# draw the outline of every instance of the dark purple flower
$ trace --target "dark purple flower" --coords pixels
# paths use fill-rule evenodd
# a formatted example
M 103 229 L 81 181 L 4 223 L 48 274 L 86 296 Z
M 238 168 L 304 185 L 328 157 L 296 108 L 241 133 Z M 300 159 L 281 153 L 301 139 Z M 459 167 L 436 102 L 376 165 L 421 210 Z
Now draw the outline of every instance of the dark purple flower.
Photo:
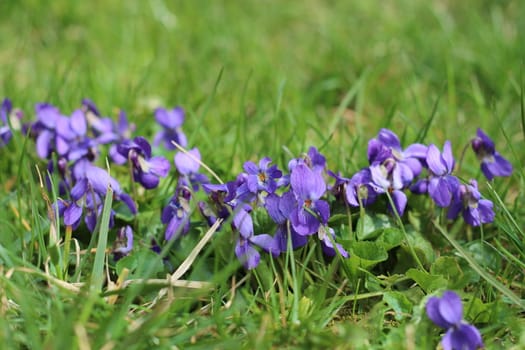
M 355 207 L 361 206 L 367 206 L 373 203 L 376 199 L 378 195 L 378 190 L 377 186 L 373 184 L 372 176 L 369 168 L 365 168 L 354 174 L 345 187 L 345 198 L 348 204 Z
M 149 189 L 157 187 L 159 183 L 159 177 L 164 177 L 168 174 L 170 167 L 169 161 L 163 157 L 158 156 L 152 157 L 150 145 L 146 139 L 142 137 L 137 137 L 132 140 L 125 141 L 118 146 L 118 152 L 127 158 L 132 163 L 133 177 L 134 181 L 139 182 L 144 188 Z
M 119 260 L 123 257 L 128 255 L 132 251 L 133 247 L 133 229 L 128 225 L 120 228 L 116 236 L 113 246 L 113 252 L 115 261 Z
M 253 222 L 249 212 L 242 205 L 238 208 L 236 208 L 232 224 L 233 228 L 239 232 L 239 236 L 235 248 L 235 253 L 240 262 L 243 264 L 246 269 L 254 269 L 259 263 L 260 259 L 260 255 L 256 248 L 256 246 L 260 247 L 267 252 L 275 255 L 279 255 L 279 249 L 275 240 L 272 236 L 265 234 L 254 235 Z
M 299 163 L 293 168 L 290 180 L 291 186 L 297 202 L 297 206 L 293 210 L 290 215 L 290 219 L 293 227 L 298 234 L 303 235 L 309 235 L 317 232 L 320 226 L 326 224 L 330 215 L 329 204 L 319 198 L 324 195 L 326 188 L 326 184 L 320 172 L 312 170 L 305 163 Z
M 22 117 L 22 112 L 18 109 L 13 110 L 11 101 L 9 99 L 5 98 L 0 106 L 0 148 L 8 144 L 12 137 L 12 133 L 11 126 L 14 130 L 18 130 L 21 128 L 20 121 Z
M 470 184 L 460 184 L 457 191 L 455 194 L 447 215 L 448 219 L 456 219 L 460 212 L 462 212 L 465 222 L 472 226 L 479 226 L 485 223 L 490 223 L 494 221 L 493 203 L 489 200 L 481 198 L 481 194 L 478 190 L 477 181 L 471 179 Z
M 163 127 L 163 130 L 157 133 L 155 137 L 154 143 L 157 147 L 162 141 L 167 149 L 170 150 L 176 149 L 172 142 L 173 141 L 183 147 L 186 147 L 187 141 L 185 134 L 182 132 L 181 127 L 185 118 L 185 113 L 182 107 L 176 107 L 170 111 L 164 108 L 157 108 L 154 113 L 156 121 Z
M 265 190 L 268 193 L 273 193 L 277 188 L 277 184 L 276 180 L 282 176 L 282 172 L 275 165 L 269 166 L 272 161 L 268 156 L 259 161 L 259 165 L 258 166 L 254 163 L 250 161 L 245 162 L 243 168 L 248 175 L 246 180 L 246 184 L 250 192 L 255 194 Z
M 274 239 L 276 243 L 279 253 L 284 252 L 288 250 L 288 236 L 291 240 L 292 249 L 296 249 L 303 246 L 307 243 L 307 237 L 303 235 L 299 235 L 290 224 L 290 215 L 297 205 L 294 194 L 290 191 L 286 191 L 281 197 L 274 193 L 267 196 L 265 200 L 265 207 L 269 215 L 278 226 L 274 235 Z
M 136 214 L 136 207 L 131 197 L 122 191 L 118 182 L 109 175 L 105 170 L 92 165 L 87 161 L 80 161 L 75 169 L 74 177 L 76 181 L 70 192 L 71 200 L 58 200 L 59 215 L 64 217 L 64 221 L 65 225 L 72 226 L 74 229 L 78 227 L 83 212 L 85 212 L 84 220 L 89 230 L 93 233 L 103 208 L 103 199 L 107 192 L 108 185 L 112 187 L 113 193 L 115 199 L 123 202 L 129 209 L 132 214 Z M 111 209 L 110 224 L 111 228 L 113 224 L 114 211 Z
M 410 189 L 415 193 L 423 193 L 428 192 L 431 197 L 438 206 L 442 207 L 446 207 L 450 205 L 453 195 L 457 191 L 459 184 L 459 180 L 451 174 L 454 168 L 454 164 L 455 162 L 452 153 L 450 142 L 446 140 L 442 154 L 434 144 L 430 145 L 427 152 L 426 161 L 429 172 L 429 178 L 420 180 Z
M 161 218 L 162 223 L 167 225 L 165 232 L 165 239 L 168 241 L 172 239 L 176 239 L 182 235 L 186 235 L 190 229 L 190 208 L 189 201 L 191 198 L 191 193 L 182 188 L 178 188 L 174 196 L 170 200 L 167 206 L 163 210 Z
M 454 291 L 446 291 L 441 298 L 437 297 L 431 297 L 426 304 L 426 311 L 429 318 L 437 325 L 442 328 L 447 329 L 447 331 L 443 338 L 441 343 L 444 350 L 474 350 L 484 347 L 483 342 L 479 330 L 474 326 L 467 323 L 463 320 L 463 311 L 461 299 Z
M 471 143 L 473 149 L 481 163 L 481 169 L 483 173 L 488 180 L 492 180 L 496 176 L 510 176 L 513 170 L 512 165 L 509 161 L 501 156 L 495 149 L 494 143 L 479 127 L 477 130 L 477 137 L 474 138 Z

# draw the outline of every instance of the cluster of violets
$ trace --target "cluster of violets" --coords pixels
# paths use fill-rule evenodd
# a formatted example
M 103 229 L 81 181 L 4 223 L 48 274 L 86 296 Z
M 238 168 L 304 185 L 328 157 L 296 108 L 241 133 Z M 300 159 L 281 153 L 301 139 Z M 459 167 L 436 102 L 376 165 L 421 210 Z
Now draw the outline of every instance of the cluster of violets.
M 475 179 L 463 184 L 454 174 L 455 164 L 450 141 L 446 141 L 441 151 L 436 145 L 412 144 L 403 148 L 397 135 L 388 129 L 383 129 L 368 144 L 368 166 L 348 178 L 327 168 L 326 158 L 313 146 L 300 157 L 290 160 L 284 173 L 267 156 L 257 163 L 246 161 L 241 172 L 234 180 L 214 185 L 201 171 L 201 155 L 197 148 L 174 154 L 174 163 L 178 176 L 173 195 L 161 213 L 161 222 L 165 225 L 164 242 L 168 243 L 190 232 L 192 207 L 196 207 L 210 226 L 220 220 L 230 223 L 235 239 L 235 254 L 246 269 L 254 269 L 260 262 L 259 248 L 276 257 L 290 248 L 297 249 L 312 239 L 317 240 L 326 255 L 346 258 L 350 255 L 336 240 L 335 230 L 329 226 L 331 203 L 339 202 L 353 208 L 366 207 L 379 200 L 384 200 L 392 214 L 403 216 L 407 205 L 407 193 L 428 194 L 438 207 L 447 208 L 447 218 L 454 220 L 461 214 L 468 225 L 477 226 L 494 221 L 493 203 L 481 196 Z M 106 150 L 108 159 L 115 164 L 128 167 L 131 179 L 147 190 L 157 188 L 161 179 L 170 173 L 171 162 L 162 156 L 155 156 L 150 142 L 142 136 L 133 137 L 135 127 L 121 110 L 117 122 L 101 115 L 96 105 L 87 99 L 69 116 L 63 115 L 57 107 L 42 102 L 35 106 L 36 121 L 23 124 L 23 112 L 13 108 L 10 99 L 4 99 L 0 107 L 0 148 L 9 144 L 14 131 L 19 131 L 35 140 L 37 156 L 47 161 L 47 186 L 58 180 L 58 200 L 54 206 L 66 226 L 76 229 L 83 223 L 92 233 L 99 224 L 104 198 L 110 185 L 115 201 L 123 203 L 134 216 L 138 210 L 135 201 L 105 169 L 96 165 L 102 150 Z M 483 346 L 479 330 L 463 321 L 461 298 L 453 291 L 446 291 L 441 298 L 431 297 L 426 305 L 427 314 L 434 323 L 447 330 L 442 342 L 443 349 L 475 349 Z M 154 117 L 160 128 L 152 143 L 156 147 L 162 145 L 171 152 L 179 145 L 187 148 L 187 140 L 182 130 L 185 114 L 181 107 L 171 109 L 157 108 Z M 498 176 L 510 176 L 513 166 L 495 150 L 494 142 L 479 128 L 470 145 L 481 163 L 481 171 L 489 181 Z M 117 228 L 113 252 L 116 260 L 128 255 L 133 249 L 133 229 L 128 225 Z M 273 233 L 255 233 L 252 212 L 263 210 L 276 225 Z M 198 201 L 195 194 L 200 191 L 206 193 L 207 201 Z M 152 240 L 151 250 L 161 252 L 156 240 Z M 109 226 L 114 227 L 114 213 L 112 209 Z
M 327 257 L 339 255 L 345 258 L 349 255 L 342 245 L 336 243 L 336 234 L 329 224 L 331 203 L 339 201 L 351 207 L 366 207 L 380 199 L 386 202 L 391 213 L 402 217 L 407 205 L 407 193 L 428 194 L 438 207 L 448 208 L 447 217 L 454 220 L 461 214 L 468 225 L 477 226 L 494 221 L 493 202 L 482 198 L 475 180 L 463 184 L 454 174 L 455 164 L 450 141 L 446 141 L 441 151 L 436 145 L 412 144 L 403 148 L 397 135 L 388 129 L 381 129 L 377 136 L 369 141 L 367 154 L 369 165 L 348 178 L 328 169 L 326 159 L 314 146 L 307 153 L 288 162 L 286 174 L 266 156 L 257 163 L 250 161 L 245 162 L 241 173 L 232 181 L 222 184 L 212 184 L 204 174 L 200 173 L 201 155 L 197 148 L 174 154 L 174 164 L 179 177 L 172 197 L 161 213 L 161 222 L 166 225 L 164 237 L 166 243 L 190 232 L 191 209 L 197 191 L 205 191 L 208 200 L 194 203 L 210 226 L 220 219 L 230 223 L 236 238 L 235 253 L 246 269 L 256 268 L 260 260 L 259 248 L 276 257 L 290 248 L 295 249 L 304 246 L 310 238 L 317 239 Z M 117 122 L 102 116 L 95 104 L 86 98 L 80 107 L 69 116 L 64 116 L 56 106 L 39 102 L 35 107 L 36 120 L 22 125 L 23 113 L 13 108 L 10 100 L 5 99 L 0 108 L 0 147 L 9 143 L 13 130 L 20 130 L 35 140 L 37 156 L 46 160 L 48 173 L 59 177 L 59 198 L 56 207 L 65 224 L 76 230 L 83 220 L 88 230 L 94 231 L 101 217 L 103 200 L 109 185 L 113 191 L 115 201 L 124 203 L 132 214 L 138 213 L 135 201 L 106 170 L 96 165 L 103 146 L 107 147 L 108 157 L 114 164 L 128 166 L 132 180 L 148 190 L 156 188 L 162 178 L 170 173 L 171 162 L 161 156 L 155 156 L 148 140 L 141 136 L 132 137 L 136 127 L 129 122 L 124 111 L 120 111 Z M 185 114 L 181 106 L 172 109 L 158 108 L 154 111 L 154 117 L 161 129 L 154 138 L 154 146 L 162 145 L 169 150 L 176 150 L 176 144 L 186 148 L 187 140 L 182 130 Z M 471 141 L 471 147 L 480 161 L 482 172 L 489 181 L 498 176 L 510 176 L 513 166 L 495 150 L 494 142 L 479 128 L 477 134 Z M 116 259 L 129 254 L 133 248 L 133 231 L 128 227 L 119 228 L 115 252 Z M 277 227 L 273 233 L 255 233 L 252 215 L 253 210 L 264 210 Z M 114 212 L 111 210 L 110 225 L 114 226 Z M 154 241 L 152 249 L 160 250 Z M 47 177 L 49 187 L 52 177 Z

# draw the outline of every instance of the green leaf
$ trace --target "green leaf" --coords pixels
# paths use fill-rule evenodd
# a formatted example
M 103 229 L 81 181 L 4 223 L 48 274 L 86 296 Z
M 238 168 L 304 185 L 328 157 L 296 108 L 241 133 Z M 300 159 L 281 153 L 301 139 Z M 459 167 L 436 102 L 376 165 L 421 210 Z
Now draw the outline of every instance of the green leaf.
M 125 268 L 132 272 L 137 268 L 138 264 L 137 257 L 134 255 L 129 255 L 117 261 L 116 266 L 116 271 L 119 276 L 124 268 Z
M 406 272 L 406 276 L 412 279 L 427 293 L 431 292 L 444 287 L 448 287 L 448 283 L 447 279 L 440 275 L 434 274 L 429 274 L 423 271 L 411 268 Z
M 379 237 L 378 236 L 377 242 L 381 243 L 383 246 L 387 251 L 398 246 L 402 244 L 404 237 L 404 235 L 402 231 L 396 228 L 388 228 L 383 231 Z
M 374 266 L 379 263 L 388 259 L 388 254 L 384 246 L 380 243 L 368 241 L 362 241 L 358 242 L 353 242 L 350 248 L 350 258 L 346 260 L 346 262 L 351 271 L 355 273 L 357 272 L 358 268 L 368 269 Z
M 413 305 L 412 303 L 403 293 L 395 291 L 384 292 L 383 301 L 387 303 L 394 311 L 396 320 L 400 321 L 411 314 Z
M 413 228 L 409 225 L 406 225 L 405 228 L 407 234 L 407 238 L 414 249 L 417 255 L 423 264 L 428 264 L 432 263 L 435 259 L 435 253 L 431 244 L 421 233 Z M 411 252 L 407 244 L 401 244 L 402 248 L 408 252 Z
M 448 280 L 448 288 L 453 289 L 462 289 L 468 284 L 479 280 L 479 276 L 471 269 L 467 266 L 461 266 L 459 262 L 456 257 L 446 256 L 441 256 L 433 263 L 430 269 L 430 273 L 433 275 L 439 275 L 443 277 Z
M 366 214 L 360 218 L 357 225 L 358 229 L 357 232 L 357 236 L 359 240 L 373 239 L 377 237 L 386 229 L 393 227 L 393 223 L 391 222 L 390 217 L 384 214 L 380 214 L 370 215 Z

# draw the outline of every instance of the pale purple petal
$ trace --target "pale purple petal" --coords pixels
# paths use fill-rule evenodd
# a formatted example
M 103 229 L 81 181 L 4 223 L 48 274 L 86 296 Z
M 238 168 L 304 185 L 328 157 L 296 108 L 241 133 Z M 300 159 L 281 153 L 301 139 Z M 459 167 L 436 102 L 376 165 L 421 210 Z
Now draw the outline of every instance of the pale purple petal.
M 255 235 L 250 238 L 249 239 L 250 242 L 260 247 L 265 251 L 272 254 L 274 256 L 278 256 L 280 253 L 280 251 L 278 243 L 271 235 L 265 234 L 258 234 L 260 235 Z
M 440 300 L 439 307 L 439 311 L 442 317 L 445 321 L 451 325 L 458 324 L 462 320 L 463 312 L 462 304 L 461 299 L 458 294 L 452 291 L 446 291 Z
M 260 256 L 259 252 L 248 243 L 248 241 L 244 240 L 242 238 L 237 241 L 235 248 L 235 253 L 238 259 L 243 265 L 247 269 L 252 269 L 258 266 L 260 260 Z
M 298 198 L 315 200 L 319 199 L 324 193 L 326 189 L 326 184 L 321 174 L 313 171 L 304 164 L 298 164 L 293 170 L 291 174 L 291 185 L 294 192 Z
M 175 155 L 174 160 L 175 165 L 180 174 L 187 175 L 194 173 L 197 173 L 200 167 L 200 163 L 196 160 L 201 160 L 201 156 L 199 151 L 197 148 L 193 148 L 186 153 L 184 152 L 179 152 Z
M 449 190 L 449 187 L 445 179 L 439 177 L 437 178 L 433 178 L 429 180 L 428 189 L 428 193 L 438 206 L 442 207 L 446 207 L 451 203 L 452 196 Z
M 447 173 L 446 163 L 443 162 L 440 151 L 435 145 L 431 144 L 428 148 L 426 159 L 428 166 L 432 173 L 439 176 L 443 175 Z

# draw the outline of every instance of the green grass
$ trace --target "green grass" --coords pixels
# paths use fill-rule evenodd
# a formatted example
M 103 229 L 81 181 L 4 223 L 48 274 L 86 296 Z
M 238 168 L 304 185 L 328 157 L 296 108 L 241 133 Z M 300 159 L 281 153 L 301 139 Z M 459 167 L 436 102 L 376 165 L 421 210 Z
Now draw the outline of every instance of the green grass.
M 270 156 L 284 170 L 289 159 L 315 145 L 326 155 L 329 167 L 349 176 L 367 164 L 366 144 L 383 126 L 393 129 L 406 144 L 419 140 L 441 146 L 450 139 L 457 158 L 480 126 L 495 139 L 498 148 L 515 166 L 513 177 L 485 183 L 473 154 L 468 151 L 460 166 L 462 179 L 479 178 L 482 195 L 495 201 L 497 221 L 480 229 L 447 221 L 428 199 L 410 196 L 410 212 L 403 217 L 401 226 L 391 217 L 377 238 L 358 223 L 350 235 L 346 212 L 334 220 L 354 258 L 348 262 L 324 260 L 319 247 L 312 244 L 274 260 L 262 253 L 261 266 L 248 273 L 235 261 L 231 231 L 221 229 L 204 247 L 181 280 L 208 282 L 199 288 L 169 288 L 159 284 L 133 283 L 115 292 L 99 279 L 108 272 L 114 281 L 128 266 L 130 279 L 163 279 L 167 272 L 161 258 L 147 249 L 150 238 L 164 235 L 159 213 L 173 192 L 173 175 L 139 200 L 139 214 L 133 225 L 138 229 L 133 257 L 120 265 L 106 264 L 103 248 L 113 243 L 114 232 L 101 232 L 93 237 L 73 234 L 68 258 L 64 247 L 65 229 L 47 219 L 57 194 L 41 189 L 37 169 L 45 172 L 45 163 L 36 157 L 33 142 L 18 134 L 0 153 L 0 319 L 0 338 L 6 348 L 104 349 L 181 348 L 408 348 L 435 349 L 441 332 L 424 315 L 425 295 L 447 288 L 458 290 L 465 300 L 465 318 L 479 326 L 488 349 L 525 347 L 524 299 L 524 176 L 523 83 L 525 48 L 519 35 L 525 31 L 525 5 L 520 1 L 400 1 L 383 3 L 367 1 L 161 1 L 0 1 L 0 97 L 9 97 L 32 121 L 35 102 L 51 102 L 69 115 L 85 96 L 93 99 L 105 115 L 115 116 L 121 107 L 137 125 L 137 134 L 151 138 L 156 130 L 152 113 L 153 107 L 182 105 L 188 113 L 184 128 L 190 147 L 198 146 L 205 162 L 226 182 L 241 172 L 244 161 Z M 208 230 L 199 222 L 190 235 L 172 245 L 171 262 L 181 264 Z M 269 229 L 267 220 L 258 217 L 255 230 Z M 112 175 L 124 180 L 125 170 L 111 167 Z M 362 213 L 353 213 L 351 221 L 365 220 Z M 98 246 L 97 255 L 84 251 Z M 171 161 L 173 153 L 163 153 Z

